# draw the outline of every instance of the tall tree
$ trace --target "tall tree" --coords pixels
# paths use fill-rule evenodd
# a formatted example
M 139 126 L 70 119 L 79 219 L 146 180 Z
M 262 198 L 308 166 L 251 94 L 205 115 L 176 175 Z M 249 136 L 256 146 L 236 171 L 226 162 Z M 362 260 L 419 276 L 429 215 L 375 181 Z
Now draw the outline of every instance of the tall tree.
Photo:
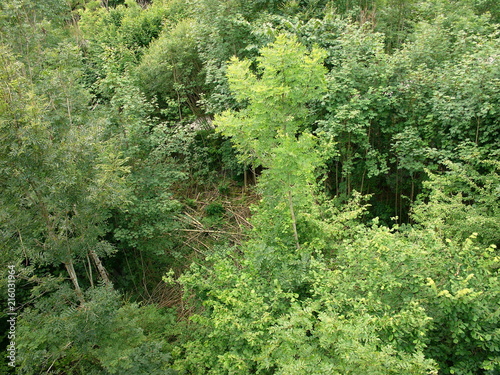
M 57 95 L 51 95 L 50 88 L 46 96 L 37 95 L 33 84 L 25 77 L 23 64 L 16 62 L 4 46 L 0 68 L 2 132 L 0 147 L 0 160 L 2 171 L 2 215 L 12 218 L 3 224 L 5 233 L 9 234 L 8 246 L 21 257 L 26 257 L 29 262 L 40 265 L 55 265 L 64 264 L 79 299 L 83 302 L 81 283 L 75 269 L 75 262 L 85 260 L 88 255 L 95 261 L 98 270 L 105 281 L 109 282 L 98 257 L 107 254 L 113 249 L 110 245 L 101 241 L 105 229 L 104 224 L 110 208 L 126 200 L 126 190 L 123 177 L 128 171 L 119 155 L 113 152 L 109 144 L 100 141 L 101 130 L 92 120 L 91 112 L 85 113 L 73 109 L 80 107 L 88 108 L 80 102 L 86 96 L 76 96 L 65 89 L 72 90 L 75 86 L 61 87 Z M 56 102 L 63 110 L 49 111 Z M 54 68 L 56 85 L 59 72 Z

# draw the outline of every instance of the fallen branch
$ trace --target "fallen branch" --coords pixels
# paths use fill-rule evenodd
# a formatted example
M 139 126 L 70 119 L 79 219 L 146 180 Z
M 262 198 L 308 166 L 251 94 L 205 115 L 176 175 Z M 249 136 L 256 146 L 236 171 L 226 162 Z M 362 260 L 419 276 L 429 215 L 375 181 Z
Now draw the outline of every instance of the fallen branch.
M 200 229 L 177 229 L 177 231 L 193 232 L 202 233 L 209 233 L 226 234 L 231 235 L 246 236 L 248 235 L 240 233 L 234 232 L 229 232 L 216 230 Z

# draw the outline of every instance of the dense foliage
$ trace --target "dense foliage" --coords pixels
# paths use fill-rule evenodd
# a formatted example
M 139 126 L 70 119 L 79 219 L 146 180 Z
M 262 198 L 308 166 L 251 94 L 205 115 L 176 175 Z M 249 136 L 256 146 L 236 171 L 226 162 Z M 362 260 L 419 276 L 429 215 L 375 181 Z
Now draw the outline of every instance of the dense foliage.
M 2 355 L 0 373 L 39 374 L 369 374 L 496 374 L 500 372 L 500 157 L 500 8 L 496 1 L 478 0 L 247 0 L 61 1 L 7 0 L 0 4 L 0 210 L 2 306 L 7 305 L 9 270 L 15 269 L 15 365 Z M 7 309 L 1 309 L 2 352 L 11 344 Z

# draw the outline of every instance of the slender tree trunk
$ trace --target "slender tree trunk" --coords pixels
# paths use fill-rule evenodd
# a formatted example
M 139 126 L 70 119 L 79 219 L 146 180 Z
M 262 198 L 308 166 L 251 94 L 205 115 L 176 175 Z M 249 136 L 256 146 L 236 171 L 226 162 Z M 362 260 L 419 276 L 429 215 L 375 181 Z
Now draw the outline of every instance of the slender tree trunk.
M 33 182 L 29 181 L 30 185 L 32 188 L 38 200 L 37 203 L 40 208 L 42 216 L 44 219 L 49 238 L 53 243 L 57 243 L 57 236 L 55 233 L 53 225 L 51 221 L 49 211 L 44 203 L 41 195 Z M 77 276 L 74 267 L 73 262 L 71 258 L 70 252 L 68 249 L 68 261 L 64 262 L 63 263 L 73 284 L 78 298 L 81 304 L 85 304 L 83 293 L 79 285 Z
M 415 191 L 415 182 L 414 177 L 412 172 L 411 181 L 411 191 L 410 202 L 410 206 L 413 204 Z M 413 223 L 413 220 L 411 216 L 409 214 L 408 217 L 408 221 L 409 223 Z
M 84 298 L 83 293 L 79 285 L 77 277 L 72 260 L 68 260 L 70 261 L 64 262 L 64 264 L 66 269 L 71 280 L 73 284 L 78 298 L 81 304 L 84 304 L 85 302 Z
M 346 171 L 347 193 L 348 197 L 351 193 L 351 174 L 352 170 L 350 169 L 347 171 Z M 351 158 L 351 135 L 349 132 L 349 138 L 347 148 L 347 157 L 346 161 L 349 161 L 349 168 L 353 168 L 352 167 Z
M 69 97 L 66 98 L 67 107 L 68 117 L 70 125 L 71 127 L 73 124 L 73 122 L 71 112 L 71 107 L 69 99 Z
M 396 176 L 395 193 L 395 215 L 397 218 L 398 214 L 398 177 L 398 164 L 396 160 Z M 399 218 L 398 217 L 397 222 L 399 222 Z
M 336 176 L 336 195 L 338 198 L 339 194 L 339 163 L 340 162 L 336 161 L 336 172 L 335 170 Z
M 414 188 L 415 186 L 413 174 L 412 173 L 411 180 L 411 190 L 410 203 L 413 203 L 414 195 Z
M 347 195 L 349 196 L 351 192 L 351 177 L 350 179 L 351 175 L 350 172 L 351 171 L 347 172 L 346 180 L 347 184 Z
M 360 194 L 363 194 L 364 182 L 366 172 L 366 168 L 364 168 L 362 176 L 360 190 Z
M 292 220 L 292 224 L 294 232 L 294 236 L 296 243 L 297 250 L 298 249 L 300 249 L 300 246 L 298 237 L 298 233 L 296 223 L 296 219 L 294 211 L 293 203 L 292 198 L 292 194 L 290 189 L 288 192 L 288 198 L 289 204 Z
M 175 88 L 174 88 L 176 92 L 177 98 L 178 111 L 180 120 L 182 121 L 183 117 L 182 118 L 181 99 L 179 91 L 179 87 L 177 87 Z M 172 72 L 173 72 L 173 76 L 174 84 L 177 86 L 178 84 L 177 74 L 177 70 L 175 67 L 173 67 Z M 175 66 L 174 65 L 174 63 L 172 61 L 172 66 Z
M 94 250 L 90 250 L 89 253 L 93 260 L 101 277 L 101 278 L 104 282 L 106 286 L 110 286 L 111 282 L 103 265 L 100 259 Z
M 365 149 L 365 165 L 363 169 L 362 180 L 361 178 L 360 194 L 363 194 L 364 182 L 366 174 L 367 168 L 366 169 L 366 164 L 368 157 L 368 153 L 369 147 Z M 372 125 L 370 120 L 370 125 L 368 128 L 367 136 L 368 140 L 368 143 L 370 147 L 371 145 L 370 141 L 371 133 L 371 127 Z
M 87 273 L 90 283 L 91 287 L 94 288 L 93 276 L 92 269 L 92 265 L 89 257 L 87 253 L 86 260 L 87 258 L 88 271 L 86 266 Z
M 403 199 L 402 194 L 400 194 L 399 209 L 400 213 L 399 211 L 398 219 L 398 223 L 401 223 L 402 221 L 403 204 Z
M 246 165 L 244 167 L 244 191 L 248 186 L 248 176 L 247 178 L 248 173 L 247 169 L 248 169 Z

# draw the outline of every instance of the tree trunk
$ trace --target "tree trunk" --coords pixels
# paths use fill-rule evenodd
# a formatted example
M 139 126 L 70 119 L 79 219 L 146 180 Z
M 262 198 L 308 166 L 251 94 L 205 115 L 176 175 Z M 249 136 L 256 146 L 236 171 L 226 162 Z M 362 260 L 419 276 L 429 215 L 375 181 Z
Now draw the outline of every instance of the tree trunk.
M 69 262 L 64 262 L 66 269 L 71 280 L 73 284 L 78 298 L 81 304 L 84 304 L 85 302 L 84 298 L 83 293 L 79 285 L 76 273 L 74 269 L 74 268 L 72 260 L 67 261 Z
M 92 265 L 89 257 L 87 253 L 86 260 L 87 258 L 88 270 L 88 277 L 90 282 L 91 288 L 94 288 L 93 276 L 92 269 Z
M 362 176 L 360 190 L 360 194 L 363 194 L 364 183 L 366 172 L 366 168 L 364 168 Z
M 90 250 L 89 253 L 93 260 L 101 277 L 101 278 L 104 282 L 106 286 L 111 286 L 111 282 L 103 265 L 100 259 L 94 250 Z
M 248 176 L 247 178 L 248 173 L 247 169 L 248 169 L 246 165 L 244 167 L 244 190 L 247 189 L 248 185 Z
M 40 208 L 42 216 L 45 222 L 49 240 L 56 244 L 57 241 L 57 236 L 55 233 L 53 225 L 51 221 L 49 212 L 43 201 L 41 194 L 38 191 L 34 183 L 29 180 L 29 183 L 34 192 L 37 197 L 38 201 L 36 202 Z M 83 293 L 79 285 L 78 280 L 71 256 L 68 250 L 68 261 L 64 262 L 63 263 L 73 284 L 78 298 L 81 304 L 85 304 Z
M 399 184 L 398 175 L 398 163 L 396 160 L 396 172 L 395 179 L 396 177 L 395 188 L 395 215 L 397 219 L 396 218 L 396 223 L 399 223 L 398 212 L 398 187 L 399 189 L 398 182 Z
M 336 161 L 336 172 L 335 170 L 336 178 L 335 176 L 336 182 L 336 197 L 340 196 L 339 195 L 339 161 Z
M 300 249 L 300 245 L 299 242 L 297 229 L 296 222 L 296 218 L 295 216 L 293 204 L 291 190 L 289 190 L 288 193 L 288 198 L 289 204 L 292 220 L 292 224 L 294 232 L 294 236 L 296 243 L 297 250 L 298 249 Z

